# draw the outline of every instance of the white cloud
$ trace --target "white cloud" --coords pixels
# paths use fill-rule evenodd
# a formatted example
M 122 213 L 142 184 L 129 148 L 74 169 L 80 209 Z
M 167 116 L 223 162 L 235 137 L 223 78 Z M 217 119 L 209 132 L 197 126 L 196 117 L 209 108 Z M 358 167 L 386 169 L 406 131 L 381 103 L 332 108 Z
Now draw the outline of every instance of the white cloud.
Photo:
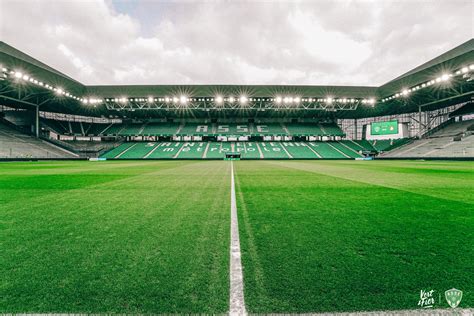
M 133 9 L 117 7 L 112 0 L 1 0 L 0 5 L 1 39 L 49 65 L 86 84 L 312 84 L 379 85 L 465 41 L 472 37 L 472 28 L 459 26 L 473 24 L 471 0 L 429 1 L 313 1 L 293 2 L 207 1 L 149 2 L 133 3 Z

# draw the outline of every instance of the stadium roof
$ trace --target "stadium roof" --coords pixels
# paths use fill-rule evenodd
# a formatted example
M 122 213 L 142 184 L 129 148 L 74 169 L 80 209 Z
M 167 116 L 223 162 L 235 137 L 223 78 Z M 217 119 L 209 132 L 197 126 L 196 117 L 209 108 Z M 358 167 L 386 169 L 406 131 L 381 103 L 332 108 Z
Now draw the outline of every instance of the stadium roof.
M 448 106 L 454 103 L 470 100 L 473 94 L 474 60 L 474 38 L 425 63 L 379 87 L 355 86 L 238 85 L 130 85 L 86 86 L 55 69 L 0 41 L 0 63 L 3 74 L 1 85 L 0 98 L 6 106 L 33 106 L 39 103 L 44 110 L 85 115 L 122 115 L 130 110 L 134 112 L 132 116 L 169 116 L 177 114 L 169 111 L 174 102 L 165 107 L 165 97 L 171 99 L 186 96 L 191 101 L 214 101 L 214 97 L 220 95 L 227 100 L 244 96 L 254 101 L 263 101 L 273 103 L 286 101 L 285 97 L 298 102 L 299 109 L 307 111 L 270 111 L 297 109 L 296 104 L 280 107 L 276 106 L 267 108 L 269 115 L 284 116 L 331 116 L 343 118 L 354 118 L 402 113 L 416 111 L 420 105 L 428 109 L 433 109 Z M 239 107 L 232 106 L 227 110 L 232 110 L 234 114 L 252 116 L 252 110 L 258 111 L 263 110 L 261 106 L 245 107 L 248 111 L 237 111 Z M 121 100 L 137 106 L 120 106 Z M 143 105 L 148 100 L 153 100 L 154 107 Z M 186 115 L 199 116 L 198 110 L 191 114 L 185 110 Z M 303 107 L 303 100 L 308 104 L 312 102 L 313 106 Z M 350 100 L 355 100 L 356 107 L 351 104 Z M 205 116 L 210 116 L 208 107 Z M 18 90 L 22 97 L 16 97 Z M 196 106 L 196 110 L 204 108 Z M 163 103 L 160 107 L 156 103 Z

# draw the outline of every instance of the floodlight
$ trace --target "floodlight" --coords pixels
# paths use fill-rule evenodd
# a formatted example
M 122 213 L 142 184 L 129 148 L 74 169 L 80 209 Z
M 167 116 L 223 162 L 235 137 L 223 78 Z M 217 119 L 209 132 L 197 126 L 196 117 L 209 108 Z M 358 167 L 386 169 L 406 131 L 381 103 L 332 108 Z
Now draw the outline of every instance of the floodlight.
M 8 71 L 7 68 L 2 68 L 2 69 L 3 72 L 7 72 Z
M 441 80 L 444 81 L 445 81 L 449 80 L 450 76 L 448 74 L 444 74 L 441 76 Z
M 469 67 L 470 70 L 474 70 L 474 64 L 471 64 Z
M 188 100 L 188 99 L 187 97 L 182 95 L 181 97 L 180 95 L 180 103 L 182 104 L 186 104 Z
M 376 101 L 372 98 L 371 97 L 368 101 L 369 104 L 374 104 L 375 102 Z
M 215 99 L 214 99 L 217 104 L 221 104 L 223 103 L 223 99 L 222 96 L 216 96 Z
M 298 103 L 302 100 L 298 97 L 295 97 L 294 100 L 295 103 Z
M 246 96 L 241 96 L 239 99 L 240 103 L 243 104 L 247 103 L 248 99 Z
M 410 91 L 406 89 L 402 91 L 402 95 L 407 96 L 408 95 Z
M 29 79 L 29 76 L 25 75 L 23 75 L 22 79 L 26 81 Z
M 169 103 L 170 102 L 170 98 L 166 97 L 165 100 L 166 103 Z
M 437 83 L 441 82 L 442 78 L 441 80 L 441 77 L 437 77 L 439 78 L 435 78 L 437 79 L 435 80 Z
M 282 98 L 279 96 L 277 96 L 276 99 L 276 103 L 280 104 L 282 102 Z
M 176 97 L 173 97 L 173 102 L 176 103 L 180 100 Z
M 15 72 L 15 77 L 18 78 L 22 78 L 23 74 L 20 72 Z
M 325 101 L 325 102 L 329 104 L 332 103 L 333 99 L 329 97 L 330 98 L 326 98 Z
M 62 94 L 63 92 L 64 91 L 60 88 L 55 88 L 55 92 L 58 94 Z
M 284 103 L 289 103 L 289 99 L 290 98 L 286 97 L 283 99 Z
M 151 103 L 153 102 L 153 97 L 148 97 L 148 102 Z
M 228 101 L 231 103 L 233 103 L 235 100 L 235 98 L 233 97 L 229 97 Z

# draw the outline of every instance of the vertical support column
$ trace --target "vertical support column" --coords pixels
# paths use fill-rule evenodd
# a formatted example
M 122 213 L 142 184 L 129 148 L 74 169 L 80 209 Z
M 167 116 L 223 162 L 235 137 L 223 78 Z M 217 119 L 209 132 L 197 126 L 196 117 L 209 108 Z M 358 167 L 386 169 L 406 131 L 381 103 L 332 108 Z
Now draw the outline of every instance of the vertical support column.
M 421 105 L 419 105 L 418 110 L 418 121 L 419 125 L 418 138 L 421 139 L 422 131 L 422 118 Z
M 38 139 L 39 137 L 39 105 L 36 106 L 35 115 L 35 135 Z
M 357 140 L 358 132 L 357 119 L 354 119 L 354 127 L 353 140 Z

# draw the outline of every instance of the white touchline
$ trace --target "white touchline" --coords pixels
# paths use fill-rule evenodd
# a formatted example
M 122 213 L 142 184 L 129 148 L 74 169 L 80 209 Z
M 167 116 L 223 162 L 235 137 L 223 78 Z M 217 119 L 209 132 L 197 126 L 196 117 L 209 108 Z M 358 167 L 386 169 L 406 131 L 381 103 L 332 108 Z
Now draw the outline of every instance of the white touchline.
M 231 229 L 230 262 L 230 306 L 229 315 L 246 315 L 246 313 L 243 289 L 243 274 L 241 262 L 241 256 L 239 234 L 238 223 L 235 188 L 234 175 L 233 162 L 231 162 Z

